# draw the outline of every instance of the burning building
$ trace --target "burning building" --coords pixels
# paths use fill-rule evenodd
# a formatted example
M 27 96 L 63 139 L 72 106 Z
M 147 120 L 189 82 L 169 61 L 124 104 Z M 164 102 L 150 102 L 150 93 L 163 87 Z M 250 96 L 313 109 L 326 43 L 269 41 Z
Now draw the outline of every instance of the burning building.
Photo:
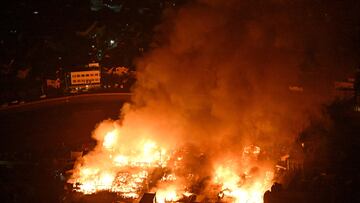
M 104 134 L 102 145 L 98 145 L 96 149 L 88 155 L 80 159 L 72 177 L 70 181 L 74 186 L 74 190 L 86 194 L 91 194 L 103 191 L 108 191 L 117 193 L 119 198 L 129 200 L 139 199 L 146 192 L 150 191 L 156 193 L 156 202 L 188 201 L 197 197 L 204 201 L 216 202 L 222 200 L 240 202 L 261 202 L 263 194 L 272 185 L 273 175 L 272 167 L 265 167 L 265 163 L 258 160 L 261 149 L 256 146 L 249 146 L 244 148 L 242 155 L 239 160 L 233 160 L 229 159 L 219 160 L 218 163 L 210 163 L 209 157 L 203 153 L 192 147 L 186 146 L 180 146 L 174 149 L 167 149 L 150 140 L 139 140 L 137 145 L 131 146 L 130 148 L 118 145 L 122 140 L 121 126 L 119 130 L 115 125 L 108 121 L 99 126 L 97 133 L 101 133 L 100 129 L 110 127 L 106 125 L 113 125 L 114 129 Z M 205 169 L 197 168 L 204 167 Z
M 92 151 L 77 161 L 69 182 L 73 184 L 74 190 L 86 194 L 108 191 L 118 194 L 121 198 L 133 200 L 138 199 L 146 192 L 156 192 L 156 202 L 186 201 L 218 202 L 259 203 L 263 201 L 263 194 L 273 184 L 276 160 L 288 153 L 288 148 L 302 129 L 308 125 L 311 118 L 321 118 L 321 113 L 318 107 L 328 99 L 326 88 L 318 74 L 323 74 L 321 70 L 310 75 L 303 72 L 305 62 L 308 58 L 300 30 L 308 28 L 298 26 L 303 10 L 297 8 L 299 3 L 289 5 L 281 1 L 210 1 L 200 0 L 187 4 L 178 10 L 165 12 L 165 21 L 158 29 L 157 46 L 137 62 L 137 73 L 138 79 L 133 92 L 132 103 L 123 106 L 120 120 L 115 121 L 107 120 L 99 124 L 93 132 L 93 138 L 99 143 Z M 288 87 L 300 83 L 303 91 L 290 91 Z

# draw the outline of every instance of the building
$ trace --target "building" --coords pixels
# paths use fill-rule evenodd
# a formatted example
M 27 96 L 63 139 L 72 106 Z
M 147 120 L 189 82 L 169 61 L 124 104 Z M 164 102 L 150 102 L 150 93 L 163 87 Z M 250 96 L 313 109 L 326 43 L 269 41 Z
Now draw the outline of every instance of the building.
M 85 91 L 92 89 L 100 88 L 101 81 L 101 77 L 100 70 L 87 70 L 83 71 L 76 71 L 70 72 L 70 91 L 76 93 L 74 92 Z

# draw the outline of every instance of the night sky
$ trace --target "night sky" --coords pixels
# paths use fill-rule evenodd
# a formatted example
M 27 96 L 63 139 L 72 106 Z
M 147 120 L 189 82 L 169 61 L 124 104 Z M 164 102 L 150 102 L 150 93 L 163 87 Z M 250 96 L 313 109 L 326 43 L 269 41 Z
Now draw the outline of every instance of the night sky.
M 117 56 L 112 58 L 112 63 L 121 63 L 132 64 L 132 59 L 139 55 L 130 41 L 137 41 L 135 46 L 147 48 L 152 40 L 153 31 L 156 25 L 160 23 L 161 14 L 165 7 L 166 3 L 176 2 L 176 8 L 184 1 L 162 1 L 158 0 L 136 1 L 103 1 L 106 4 L 118 6 L 119 10 L 113 10 L 108 7 L 99 6 L 99 1 L 81 0 L 83 1 L 65 0 L 35 1 L 26 0 L 3 2 L 1 8 L 1 29 L 0 33 L 1 39 L 1 57 L 0 61 L 3 66 L 10 63 L 13 58 L 15 70 L 25 66 L 31 66 L 39 73 L 48 71 L 56 66 L 79 65 L 93 59 L 88 53 L 91 46 L 90 40 L 75 34 L 76 32 L 84 31 L 95 21 L 99 21 L 99 26 L 105 25 L 106 32 L 101 40 L 106 40 L 113 37 L 120 41 L 118 49 L 108 51 L 110 55 Z M 304 0 L 295 2 L 283 0 L 274 0 L 270 1 L 255 1 L 251 6 L 258 7 L 260 12 L 262 8 L 268 10 L 269 4 L 277 4 L 294 11 L 294 15 L 290 17 L 293 22 L 306 30 L 298 30 L 304 33 L 304 43 L 309 44 L 309 53 L 318 51 L 312 45 L 316 44 L 319 38 L 328 38 L 328 47 L 338 62 L 339 68 L 351 71 L 358 66 L 360 49 L 360 19 L 359 15 L 360 3 L 355 0 L 336 1 Z M 130 53 L 122 53 L 124 48 Z M 275 6 L 273 11 L 277 12 Z
M 25 174 L 22 168 L 15 173 L 7 169 L 1 172 L 12 175 L 13 182 L 20 185 L 26 192 L 38 178 L 42 184 L 35 187 L 34 193 L 24 197 L 34 201 L 43 200 L 42 189 L 51 179 L 51 191 L 44 202 L 51 202 L 64 194 L 63 182 L 53 179 L 53 172 L 65 171 L 73 167 L 56 166 L 53 160 L 84 144 L 95 145 L 95 137 L 101 147 L 103 136 L 90 136 L 95 125 L 103 119 L 113 118 L 104 122 L 113 128 L 120 128 L 132 136 L 124 136 L 124 148 L 132 148 L 128 143 L 139 143 L 144 132 L 157 132 L 151 137 L 161 145 L 169 147 L 189 144 L 197 152 L 209 152 L 207 156 L 195 157 L 188 170 L 196 170 L 205 185 L 209 177 L 212 161 L 233 157 L 239 164 L 243 146 L 256 143 L 265 152 L 263 160 L 276 164 L 280 154 L 301 159 L 305 169 L 289 184 L 289 191 L 301 191 L 312 197 L 316 188 L 326 188 L 318 193 L 325 197 L 330 190 L 334 192 L 333 200 L 353 200 L 355 186 L 359 180 L 356 165 L 359 148 L 360 116 L 354 109 L 359 108 L 359 101 L 354 100 L 354 88 L 341 93 L 348 100 L 334 100 L 334 81 L 360 82 L 360 9 L 360 0 L 331 1 L 327 0 L 162 0 L 50 0 L 46 1 L 20 0 L 2 2 L 0 9 L 0 100 L 3 130 L 14 137 L 10 139 L 3 135 L 5 145 L 0 154 L 3 159 L 14 159 L 22 153 L 32 155 L 34 177 L 24 184 L 18 177 Z M 41 109 L 41 102 L 33 109 L 26 103 L 53 97 L 72 96 L 82 92 L 70 93 L 68 82 L 70 72 L 80 68 L 84 69 L 88 63 L 100 63 L 101 88 L 93 93 L 116 92 L 127 93 L 125 98 L 110 98 L 108 102 L 95 94 L 74 96 L 74 100 L 61 99 Z M 11 199 L 15 187 L 0 179 L 0 190 L 7 189 L 5 195 L 0 198 Z M 124 67 L 130 74 L 112 79 L 114 67 Z M 61 88 L 52 88 L 47 84 L 51 81 L 60 80 Z M 78 139 L 72 139 L 72 128 L 77 128 Z M 23 135 L 27 136 L 23 143 L 17 144 Z M 18 132 L 18 123 L 23 124 Z M 131 100 L 131 104 L 122 105 Z

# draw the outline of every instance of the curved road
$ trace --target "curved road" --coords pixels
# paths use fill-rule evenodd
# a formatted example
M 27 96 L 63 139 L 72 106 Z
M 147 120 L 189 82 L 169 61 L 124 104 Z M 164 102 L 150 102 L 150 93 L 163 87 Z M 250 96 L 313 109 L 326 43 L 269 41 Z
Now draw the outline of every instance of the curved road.
M 49 99 L 11 106 L 0 109 L 0 134 L 1 138 L 0 147 L 0 187 L 1 191 L 0 198 L 0 202 L 18 202 L 59 202 L 59 197 L 64 191 L 64 183 L 56 174 L 63 172 L 72 168 L 72 162 L 68 162 L 70 155 L 70 151 L 75 150 L 80 147 L 85 143 L 95 143 L 91 138 L 91 132 L 95 128 L 96 124 L 105 119 L 117 119 L 121 108 L 124 103 L 130 101 L 131 94 L 115 93 L 104 93 L 102 94 L 89 94 Z
M 130 101 L 131 95 L 133 94 L 129 93 L 95 93 L 91 94 L 84 94 L 67 96 L 55 98 L 50 98 L 31 102 L 22 104 L 13 105 L 2 107 L 0 107 L 0 112 L 3 111 L 12 110 L 16 109 L 17 110 L 22 110 L 30 108 L 40 108 L 44 106 L 45 105 L 55 105 L 61 103 L 78 102 L 76 101 L 92 100 L 90 101 L 97 100 L 115 100 Z
M 99 94 L 88 94 L 49 99 L 42 100 L 38 101 L 1 108 L 0 113 L 1 137 L 0 152 L 17 151 L 36 151 L 45 153 L 56 150 L 57 147 L 64 145 L 70 148 L 81 146 L 82 143 L 91 141 L 91 131 L 95 128 L 96 124 L 106 119 L 117 119 L 120 113 L 120 110 L 123 104 L 130 101 L 131 94 L 127 93 L 103 93 Z

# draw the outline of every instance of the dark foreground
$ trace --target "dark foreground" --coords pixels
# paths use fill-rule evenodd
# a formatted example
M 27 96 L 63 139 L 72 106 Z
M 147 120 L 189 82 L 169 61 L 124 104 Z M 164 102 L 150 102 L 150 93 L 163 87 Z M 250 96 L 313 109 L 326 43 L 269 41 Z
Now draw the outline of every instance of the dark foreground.
M 109 95 L 94 95 L 75 97 L 63 100 L 61 99 L 34 105 L 30 105 L 8 109 L 1 109 L 0 114 L 1 134 L 0 151 L 0 202 L 60 202 L 60 198 L 64 190 L 64 183 L 66 176 L 65 171 L 72 168 L 73 162 L 70 157 L 71 151 L 77 151 L 82 150 L 85 146 L 89 148 L 95 144 L 90 135 L 96 124 L 105 119 L 117 119 L 119 115 L 120 109 L 124 102 L 129 101 L 129 95 L 107 94 Z
M 97 123 L 108 118 L 117 119 L 120 109 L 124 102 L 129 100 L 129 96 L 84 96 L 67 100 L 58 100 L 48 103 L 4 110 L 0 111 L 1 134 L 0 151 L 0 202 L 71 202 L 71 197 L 78 202 L 114 202 L 116 195 L 109 193 L 103 193 L 91 196 L 83 196 L 79 194 L 68 194 L 69 190 L 64 189 L 67 175 L 65 172 L 73 167 L 74 160 L 70 157 L 71 151 L 83 151 L 90 150 L 95 143 L 90 136 L 92 131 Z M 326 109 L 329 115 L 330 125 L 316 122 L 300 136 L 297 142 L 304 143 L 304 164 L 302 170 L 294 171 L 285 175 L 287 179 L 282 185 L 274 185 L 271 191 L 265 194 L 265 203 L 291 202 L 296 203 L 312 202 L 316 203 L 343 202 L 360 202 L 357 189 L 360 177 L 359 167 L 360 131 L 360 113 L 352 111 L 350 102 L 339 102 Z M 68 197 L 65 201 L 64 197 Z

